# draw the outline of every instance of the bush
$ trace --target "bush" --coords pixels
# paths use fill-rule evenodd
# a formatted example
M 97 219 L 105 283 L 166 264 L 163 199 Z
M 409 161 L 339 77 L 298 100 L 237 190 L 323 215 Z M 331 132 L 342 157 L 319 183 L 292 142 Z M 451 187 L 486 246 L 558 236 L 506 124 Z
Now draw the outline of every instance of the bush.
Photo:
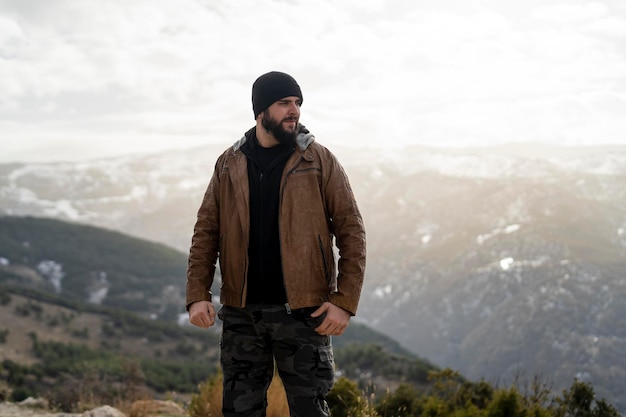
M 409 417 L 418 415 L 422 408 L 420 405 L 420 398 L 415 388 L 407 384 L 401 384 L 394 393 L 389 393 L 383 397 L 375 407 L 376 412 L 382 416 Z M 434 414 L 426 414 L 430 416 Z M 441 402 L 437 401 L 438 405 Z
M 220 372 L 217 372 L 206 381 L 198 385 L 198 393 L 192 395 L 189 407 L 189 413 L 190 417 L 214 417 L 221 416 L 222 396 L 222 376 Z
M 11 295 L 3 289 L 0 288 L 0 305 L 8 305 L 11 301 Z
M 5 402 L 10 400 L 12 391 L 9 385 L 6 381 L 2 380 L 0 380 L 0 402 Z
M 14 402 L 19 402 L 24 400 L 28 398 L 29 397 L 36 397 L 37 393 L 33 388 L 25 386 L 19 386 L 14 389 L 11 395 L 11 400 Z
M 557 406 L 554 414 L 559 417 L 564 416 L 587 417 L 620 417 L 620 414 L 614 406 L 608 404 L 604 399 L 599 400 L 595 400 L 595 393 L 593 388 L 590 384 L 581 381 L 575 380 L 569 390 L 563 391 L 563 397 L 556 399 Z
M 327 400 L 330 410 L 330 414 L 334 417 L 341 417 L 374 416 L 376 413 L 363 396 L 356 383 L 344 377 L 340 377 L 335 383 L 328 396 Z
M 516 417 L 526 415 L 522 411 L 522 405 L 520 396 L 515 388 L 511 388 L 507 390 L 502 390 L 497 392 L 487 410 L 487 417 Z

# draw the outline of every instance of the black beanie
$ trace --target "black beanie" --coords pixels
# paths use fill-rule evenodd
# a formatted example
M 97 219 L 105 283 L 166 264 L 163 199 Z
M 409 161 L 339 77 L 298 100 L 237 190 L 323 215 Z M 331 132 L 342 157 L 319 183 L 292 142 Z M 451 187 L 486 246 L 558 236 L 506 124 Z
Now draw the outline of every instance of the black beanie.
M 302 102 L 303 96 L 300 88 L 295 79 L 289 75 L 281 72 L 273 71 L 260 76 L 254 83 L 252 87 L 252 98 L 253 110 L 255 118 L 276 101 L 285 97 L 294 96 L 299 97 Z

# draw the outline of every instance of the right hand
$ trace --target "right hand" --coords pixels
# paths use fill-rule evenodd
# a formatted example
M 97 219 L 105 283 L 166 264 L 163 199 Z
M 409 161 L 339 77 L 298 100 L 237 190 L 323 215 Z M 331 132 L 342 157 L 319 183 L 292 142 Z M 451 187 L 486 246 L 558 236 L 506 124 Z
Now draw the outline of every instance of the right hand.
M 212 303 L 208 301 L 197 301 L 190 305 L 189 310 L 189 317 L 190 323 L 198 327 L 207 329 L 215 324 L 215 319 L 216 315 L 214 307 Z

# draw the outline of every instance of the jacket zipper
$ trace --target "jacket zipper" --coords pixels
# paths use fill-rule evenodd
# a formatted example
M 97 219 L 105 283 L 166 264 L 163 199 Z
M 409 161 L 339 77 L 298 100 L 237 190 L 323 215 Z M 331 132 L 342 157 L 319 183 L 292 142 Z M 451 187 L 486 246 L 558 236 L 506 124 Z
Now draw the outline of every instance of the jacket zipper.
M 242 280 L 243 284 L 241 289 L 241 293 L 240 297 L 241 301 L 240 304 L 241 308 L 245 308 L 246 298 L 247 277 L 247 261 L 245 261 L 244 265 L 243 278 Z

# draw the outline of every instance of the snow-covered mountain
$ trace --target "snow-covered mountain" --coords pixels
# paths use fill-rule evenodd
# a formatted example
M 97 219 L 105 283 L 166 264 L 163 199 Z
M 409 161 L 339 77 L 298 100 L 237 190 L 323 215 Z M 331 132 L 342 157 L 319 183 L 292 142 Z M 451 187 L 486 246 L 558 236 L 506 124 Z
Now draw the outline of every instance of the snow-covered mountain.
M 404 346 L 437 364 L 458 369 L 468 377 L 507 380 L 523 374 L 529 379 L 538 374 L 553 382 L 556 389 L 570 385 L 574 377 L 592 382 L 598 393 L 622 407 L 618 398 L 626 389 L 626 370 L 621 366 L 626 345 L 626 148 L 612 147 L 566 148 L 517 145 L 493 148 L 443 150 L 419 147 L 395 151 L 372 149 L 333 149 L 346 168 L 366 223 L 368 239 L 368 271 L 358 318 L 400 341 Z M 216 160 L 224 145 L 186 151 L 76 163 L 0 164 L 0 214 L 54 217 L 111 228 L 187 250 L 196 212 Z

